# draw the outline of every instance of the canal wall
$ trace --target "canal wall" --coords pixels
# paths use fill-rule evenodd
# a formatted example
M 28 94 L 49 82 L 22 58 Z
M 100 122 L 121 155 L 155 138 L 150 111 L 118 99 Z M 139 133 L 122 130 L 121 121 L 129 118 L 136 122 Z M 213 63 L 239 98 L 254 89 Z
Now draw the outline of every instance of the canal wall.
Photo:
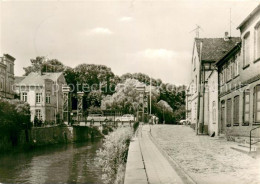
M 19 135 L 16 142 L 12 142 L 10 137 L 0 137 L 0 153 L 9 151 L 13 150 L 28 149 L 26 148 L 41 146 L 55 144 L 62 144 L 67 143 L 87 141 L 87 140 L 92 139 L 103 136 L 99 129 L 96 127 L 89 127 L 75 126 L 71 127 L 67 126 L 54 126 L 50 127 L 35 127 L 30 130 L 22 130 Z

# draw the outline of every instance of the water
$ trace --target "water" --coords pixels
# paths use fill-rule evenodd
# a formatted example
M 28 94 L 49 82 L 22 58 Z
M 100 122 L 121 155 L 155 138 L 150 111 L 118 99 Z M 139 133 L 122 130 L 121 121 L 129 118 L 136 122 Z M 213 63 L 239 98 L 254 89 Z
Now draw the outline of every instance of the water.
M 34 184 L 43 183 L 95 183 L 102 184 L 101 175 L 101 170 L 95 164 L 94 159 L 96 155 L 96 151 L 102 146 L 102 140 L 98 140 L 93 142 L 80 143 L 64 145 L 55 145 L 37 148 L 37 149 L 28 152 L 0 155 L 0 183 L 30 183 Z

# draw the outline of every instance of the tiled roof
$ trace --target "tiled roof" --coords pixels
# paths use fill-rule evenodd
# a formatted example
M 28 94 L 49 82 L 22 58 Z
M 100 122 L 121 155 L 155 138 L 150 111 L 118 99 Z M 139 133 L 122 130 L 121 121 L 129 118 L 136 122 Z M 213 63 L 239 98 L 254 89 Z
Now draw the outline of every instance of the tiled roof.
M 215 62 L 219 60 L 220 59 L 232 49 L 237 44 L 241 42 L 241 41 L 240 37 L 232 37 L 227 41 L 225 41 L 224 38 L 195 38 L 195 41 L 198 53 L 200 56 L 200 44 L 202 41 L 202 56 L 201 60 L 204 61 L 211 62 Z
M 20 82 L 19 84 L 24 85 L 42 85 L 44 84 L 44 80 L 47 79 L 51 79 L 52 81 L 56 81 L 62 74 L 62 72 L 57 72 L 59 73 L 43 73 L 42 75 L 38 73 L 31 73 L 27 76 L 21 81 Z

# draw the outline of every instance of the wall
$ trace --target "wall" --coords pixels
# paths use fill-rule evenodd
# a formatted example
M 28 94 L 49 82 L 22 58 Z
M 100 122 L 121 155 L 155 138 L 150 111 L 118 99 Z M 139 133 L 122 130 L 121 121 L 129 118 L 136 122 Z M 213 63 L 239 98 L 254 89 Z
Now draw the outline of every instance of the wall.
M 208 82 L 208 105 L 207 103 L 208 109 L 208 130 L 210 136 L 214 131 L 216 136 L 217 134 L 218 136 L 218 73 L 217 71 L 213 71 L 212 75 L 209 77 Z M 213 106 L 213 102 L 215 106 L 214 108 Z M 215 117 L 213 117 L 214 115 L 215 112 Z
M 26 141 L 26 135 L 25 130 L 22 131 L 19 136 L 17 145 L 13 146 L 13 145 L 9 137 L 1 137 L 0 140 L 0 153 L 9 151 L 22 149 L 29 148 L 32 146 L 39 146 L 55 144 L 62 143 L 69 143 L 82 141 L 86 141 L 92 138 L 101 137 L 103 136 L 97 127 L 66 127 L 56 126 L 54 127 L 44 127 L 32 128 L 32 129 L 28 131 L 28 141 Z

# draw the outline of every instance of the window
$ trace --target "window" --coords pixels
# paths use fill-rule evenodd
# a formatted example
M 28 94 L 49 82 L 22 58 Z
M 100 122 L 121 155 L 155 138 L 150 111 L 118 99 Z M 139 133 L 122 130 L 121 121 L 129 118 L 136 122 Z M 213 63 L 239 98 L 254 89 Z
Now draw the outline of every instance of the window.
M 233 114 L 233 126 L 239 126 L 239 96 L 235 96 L 234 99 Z
M 197 118 L 197 103 L 195 101 L 194 106 L 194 120 L 198 119 Z
M 260 58 L 260 22 L 256 25 L 255 30 L 255 59 L 256 59 Z
M 226 81 L 226 67 L 224 67 L 223 70 L 223 85 Z
M 22 95 L 22 101 L 27 102 L 27 93 L 23 92 Z
M 196 68 L 196 57 L 195 55 L 193 63 L 194 65 L 194 71 Z
M 217 123 L 216 122 L 216 103 L 214 100 L 212 103 L 212 116 L 213 124 Z
M 197 74 L 195 77 L 195 92 L 197 92 Z
M 244 36 L 243 49 L 243 56 L 244 54 L 243 61 L 243 65 L 245 68 L 248 64 L 249 66 L 250 58 L 250 42 L 249 44 L 250 40 L 250 32 L 249 32 Z
M 247 89 L 244 93 L 244 107 L 243 112 L 244 110 L 243 121 L 244 119 L 243 124 L 244 125 L 249 125 L 249 121 L 250 105 L 250 91 L 247 91 Z
M 228 81 L 232 79 L 232 65 L 230 62 L 227 67 L 227 81 Z
M 257 85 L 254 89 L 254 124 L 260 124 L 260 85 Z
M 2 91 L 4 88 L 4 82 L 3 78 L 0 78 L 0 90 Z
M 219 75 L 220 85 L 223 85 L 223 75 L 221 71 Z
M 41 112 L 41 110 L 40 109 L 36 109 L 35 114 L 38 119 L 42 119 Z
M 36 93 L 36 103 L 41 103 L 41 99 L 42 93 Z
M 46 103 L 50 104 L 50 94 L 46 94 Z
M 236 77 L 239 73 L 239 64 L 238 59 L 235 59 L 233 69 L 233 77 Z
M 232 105 L 232 101 L 233 100 L 229 99 L 227 101 L 227 111 L 226 115 L 227 117 L 226 116 L 227 123 L 226 121 L 226 126 L 229 127 L 231 126 L 231 115 Z

